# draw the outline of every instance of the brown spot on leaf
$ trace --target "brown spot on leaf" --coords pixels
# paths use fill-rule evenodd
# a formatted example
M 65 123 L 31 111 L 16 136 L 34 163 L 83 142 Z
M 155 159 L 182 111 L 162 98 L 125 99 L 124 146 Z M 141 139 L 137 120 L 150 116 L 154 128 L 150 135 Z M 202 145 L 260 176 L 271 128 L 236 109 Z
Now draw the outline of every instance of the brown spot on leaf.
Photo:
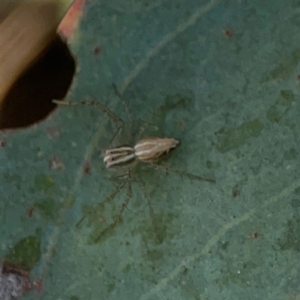
M 233 34 L 233 31 L 230 29 L 228 28 L 224 30 L 224 33 L 225 37 L 230 38 L 232 38 Z

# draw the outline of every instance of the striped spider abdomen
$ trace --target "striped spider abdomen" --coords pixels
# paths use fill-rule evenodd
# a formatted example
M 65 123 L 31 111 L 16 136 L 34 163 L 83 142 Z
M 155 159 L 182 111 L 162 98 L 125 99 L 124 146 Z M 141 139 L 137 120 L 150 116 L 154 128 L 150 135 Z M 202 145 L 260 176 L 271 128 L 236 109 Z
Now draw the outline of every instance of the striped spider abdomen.
M 134 151 L 136 158 L 140 161 L 148 163 L 156 162 L 159 158 L 170 151 L 178 146 L 179 142 L 178 140 L 171 138 L 160 138 L 154 137 L 152 138 L 146 138 L 139 141 L 138 141 L 134 147 Z

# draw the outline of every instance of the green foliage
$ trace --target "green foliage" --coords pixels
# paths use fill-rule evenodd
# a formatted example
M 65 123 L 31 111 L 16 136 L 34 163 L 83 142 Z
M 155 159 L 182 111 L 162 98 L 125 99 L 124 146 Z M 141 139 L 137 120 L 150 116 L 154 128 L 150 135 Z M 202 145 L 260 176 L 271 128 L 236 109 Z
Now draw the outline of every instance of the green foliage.
M 1 250 L 3 259 L 20 264 L 34 271 L 34 276 L 45 275 L 45 292 L 42 300 L 71 299 L 192 299 L 294 299 L 299 293 L 299 237 L 300 141 L 298 68 L 299 58 L 299 4 L 282 1 L 221 1 L 171 0 L 107 1 L 89 0 L 86 6 L 77 34 L 69 44 L 78 62 L 78 71 L 66 100 L 75 103 L 91 99 L 103 105 L 59 106 L 51 116 L 35 126 L 10 133 L 2 132 L 0 138 L 6 144 L 0 150 L 1 224 Z M 124 170 L 106 170 L 100 152 L 108 147 L 126 144 L 133 146 L 137 140 L 148 136 L 177 138 L 181 144 L 160 163 L 160 169 L 141 164 L 124 177 Z M 190 177 L 186 173 L 216 179 L 213 183 Z M 64 166 L 56 169 L 49 167 L 54 156 Z M 169 168 L 177 172 L 164 172 Z

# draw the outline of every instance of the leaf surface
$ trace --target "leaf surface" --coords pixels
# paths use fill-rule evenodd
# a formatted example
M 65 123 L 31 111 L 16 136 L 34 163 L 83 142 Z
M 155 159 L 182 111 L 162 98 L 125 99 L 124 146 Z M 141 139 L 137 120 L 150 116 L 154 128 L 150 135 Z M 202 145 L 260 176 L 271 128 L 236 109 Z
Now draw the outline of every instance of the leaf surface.
M 296 299 L 299 292 L 299 237 L 300 178 L 299 153 L 300 147 L 298 61 L 294 57 L 299 48 L 299 4 L 294 1 L 285 2 L 279 1 L 178 1 L 174 0 L 104 1 L 90 0 L 87 4 L 76 38 L 72 39 L 71 48 L 78 60 L 78 71 L 67 100 L 73 102 L 88 100 L 99 101 L 125 122 L 116 121 L 116 117 L 95 106 L 61 106 L 48 119 L 34 127 L 1 136 L 6 146 L 0 149 L 2 198 L 0 211 L 2 223 L 1 250 L 3 257 L 14 244 L 26 237 L 40 233 L 42 255 L 35 269 L 37 277 L 42 275 L 46 281 L 43 299 L 217 299 Z M 139 139 L 147 136 L 170 137 L 180 140 L 181 144 L 161 164 L 176 170 L 215 179 L 215 184 L 139 165 L 128 180 L 106 169 L 100 156 L 102 150 L 112 145 L 133 144 Z M 50 168 L 54 158 L 61 163 L 62 168 Z M 30 217 L 25 212 L 34 207 Z M 111 85 L 116 84 L 118 92 Z

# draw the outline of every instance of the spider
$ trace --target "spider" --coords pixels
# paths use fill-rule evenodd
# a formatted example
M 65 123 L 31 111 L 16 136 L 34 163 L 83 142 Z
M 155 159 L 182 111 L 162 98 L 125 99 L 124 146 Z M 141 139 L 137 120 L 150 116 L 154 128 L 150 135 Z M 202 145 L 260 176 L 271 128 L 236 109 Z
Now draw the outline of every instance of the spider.
M 105 223 L 105 218 L 100 214 L 104 209 L 105 205 L 113 201 L 118 194 L 127 186 L 125 199 L 120 208 L 117 214 L 109 225 L 96 234 L 94 234 L 93 243 L 101 241 L 109 235 L 122 221 L 122 216 L 129 203 L 132 196 L 132 188 L 131 183 L 134 182 L 138 184 L 141 189 L 150 211 L 151 217 L 153 217 L 153 210 L 150 203 L 150 199 L 144 184 L 140 178 L 136 176 L 139 165 L 144 164 L 156 170 L 163 171 L 167 173 L 172 173 L 189 178 L 191 180 L 207 181 L 214 184 L 215 180 L 211 178 L 207 178 L 197 175 L 174 169 L 161 164 L 160 161 L 171 151 L 177 148 L 180 144 L 177 139 L 168 137 L 145 137 L 147 138 L 138 139 L 136 143 L 130 143 L 127 145 L 118 145 L 104 150 L 102 154 L 104 164 L 109 169 L 120 171 L 120 175 L 116 179 L 123 179 L 117 185 L 114 191 L 92 209 L 88 210 L 75 226 L 79 227 L 88 216 L 93 219 L 99 219 L 98 221 Z M 54 103 L 62 105 L 86 105 L 99 107 L 116 125 L 116 133 L 112 136 L 111 144 L 113 144 L 117 136 L 122 135 L 122 131 L 126 123 L 122 118 L 117 115 L 106 106 L 100 102 L 96 101 L 84 101 L 72 103 L 64 101 L 59 101 L 55 100 Z M 115 85 L 113 85 L 116 94 L 122 102 L 129 116 L 131 122 L 132 116 L 128 106 L 121 98 Z M 151 122 L 144 122 L 147 123 L 151 125 Z M 151 121 L 153 116 L 149 117 Z

